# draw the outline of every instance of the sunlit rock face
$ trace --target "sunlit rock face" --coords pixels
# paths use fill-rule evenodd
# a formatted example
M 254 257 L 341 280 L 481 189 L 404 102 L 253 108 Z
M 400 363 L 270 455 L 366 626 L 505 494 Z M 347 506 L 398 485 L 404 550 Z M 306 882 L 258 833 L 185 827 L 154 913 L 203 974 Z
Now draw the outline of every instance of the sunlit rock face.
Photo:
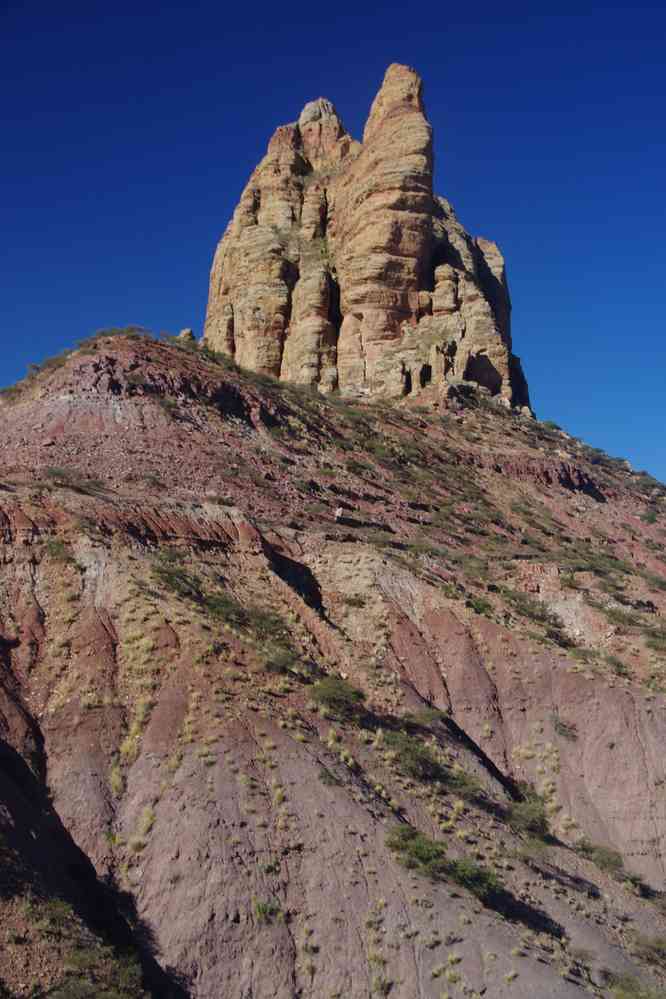
M 469 381 L 512 406 L 529 406 L 527 385 L 517 358 L 511 353 L 510 304 L 503 258 L 495 243 L 470 236 L 457 220 L 449 202 L 433 194 L 432 131 L 425 114 L 421 80 L 412 68 L 391 64 L 370 111 L 361 144 L 348 135 L 332 103 L 323 98 L 307 103 L 297 122 L 276 129 L 265 156 L 252 175 L 214 256 L 204 337 L 209 347 L 232 356 L 241 367 L 344 396 L 398 398 Z

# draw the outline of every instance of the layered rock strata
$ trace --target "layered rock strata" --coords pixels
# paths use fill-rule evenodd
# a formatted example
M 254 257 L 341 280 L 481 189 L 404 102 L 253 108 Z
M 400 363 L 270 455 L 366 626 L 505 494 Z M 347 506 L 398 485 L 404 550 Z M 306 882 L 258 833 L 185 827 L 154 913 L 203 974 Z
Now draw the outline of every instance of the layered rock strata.
M 432 131 L 424 111 L 421 79 L 411 68 L 391 64 L 371 109 L 361 144 L 347 133 L 332 104 L 323 98 L 306 104 L 297 122 L 276 129 L 266 155 L 251 176 L 213 261 L 205 333 L 207 345 L 231 356 L 244 368 L 349 397 L 398 397 L 461 381 L 474 383 L 510 405 L 529 405 L 528 390 L 518 359 L 511 352 L 510 303 L 503 257 L 495 243 L 470 236 L 457 220 L 449 202 L 433 194 Z
M 484 996 L 488 999 L 610 999 L 612 975 L 628 996 L 664 996 L 666 969 L 653 958 L 666 935 L 666 572 L 663 543 L 666 488 L 550 426 L 469 406 L 451 420 L 397 406 L 354 408 L 267 385 L 205 355 L 183 336 L 159 343 L 132 331 L 92 338 L 0 395 L 0 996 L 6 999 L 106 996 L 121 999 L 398 999 Z M 418 834 L 434 865 L 404 855 L 395 836 Z M 324 681 L 351 684 L 342 700 L 318 702 Z M 146 996 L 128 962 L 130 943 L 140 959 Z

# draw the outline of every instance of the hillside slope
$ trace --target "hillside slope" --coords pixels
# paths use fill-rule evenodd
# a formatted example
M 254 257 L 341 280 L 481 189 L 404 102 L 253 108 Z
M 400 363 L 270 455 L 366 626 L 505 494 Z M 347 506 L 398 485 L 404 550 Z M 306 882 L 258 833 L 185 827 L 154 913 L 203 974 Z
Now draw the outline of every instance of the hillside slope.
M 659 996 L 665 974 L 666 740 L 666 489 L 554 428 L 503 408 L 463 385 L 449 400 L 425 387 L 414 404 L 353 406 L 236 369 L 228 360 L 191 345 L 122 334 L 96 337 L 4 392 L 0 405 L 0 654 L 0 827 L 4 876 L 0 893 L 0 980 L 8 996 L 150 995 L 237 999 L 487 996 L 498 997 Z

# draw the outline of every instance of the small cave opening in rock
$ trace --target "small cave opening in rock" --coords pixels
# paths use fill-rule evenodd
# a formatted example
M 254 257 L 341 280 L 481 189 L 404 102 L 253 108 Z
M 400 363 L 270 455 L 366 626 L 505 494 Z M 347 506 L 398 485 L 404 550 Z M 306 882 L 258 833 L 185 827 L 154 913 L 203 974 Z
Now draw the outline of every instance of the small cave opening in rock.
M 258 222 L 258 218 L 261 207 L 261 191 L 258 187 L 252 190 L 252 200 L 250 212 L 256 225 Z
M 425 388 L 432 380 L 432 366 L 429 364 L 424 364 L 420 370 L 419 376 L 419 380 L 421 388 Z
M 408 370 L 403 370 L 403 386 L 402 393 L 404 397 L 412 393 L 412 380 L 411 371 L 407 369 Z
M 437 352 L 443 355 L 444 373 L 445 379 L 450 373 L 454 372 L 455 366 L 455 358 L 457 351 L 457 344 L 454 340 L 449 342 L 437 348 Z
M 291 261 L 286 260 L 284 265 L 283 276 L 288 292 L 285 315 L 286 325 L 287 327 L 291 320 L 293 301 L 293 292 L 300 278 L 300 270 L 299 265 Z
M 329 295 L 328 318 L 338 334 L 342 324 L 342 318 L 340 299 L 340 288 L 336 275 L 333 271 L 329 270 L 328 275 Z
M 502 379 L 499 373 L 487 356 L 483 354 L 473 354 L 468 358 L 463 376 L 464 380 L 475 382 L 479 385 L 488 389 L 494 396 L 500 391 L 502 384 Z
M 277 309 L 271 327 L 271 332 L 279 342 L 279 358 L 276 364 L 271 366 L 271 374 L 279 379 L 281 375 L 282 366 L 284 355 L 285 343 L 289 335 L 292 317 L 294 291 L 300 279 L 300 270 L 297 263 L 285 258 L 282 262 L 280 275 L 287 291 L 285 304 Z
M 439 242 L 433 247 L 429 262 L 426 265 L 422 277 L 421 285 L 424 290 L 432 292 L 435 288 L 435 271 L 440 265 L 449 264 L 457 269 L 464 270 L 464 266 L 459 252 L 451 245 L 447 237 Z
M 329 208 L 326 190 L 322 191 L 322 197 L 320 209 L 320 216 L 321 236 L 324 241 L 327 237 L 327 235 L 329 220 Z

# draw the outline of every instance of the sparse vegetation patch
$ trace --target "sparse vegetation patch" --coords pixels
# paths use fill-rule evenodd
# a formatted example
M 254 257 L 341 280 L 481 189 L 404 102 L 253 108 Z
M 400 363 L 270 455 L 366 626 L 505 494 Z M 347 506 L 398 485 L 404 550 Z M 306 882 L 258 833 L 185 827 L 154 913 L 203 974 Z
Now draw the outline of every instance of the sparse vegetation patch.
M 448 861 L 444 845 L 430 839 L 409 825 L 395 827 L 387 836 L 387 846 L 393 851 L 404 866 L 434 880 L 452 880 L 478 897 L 481 901 L 487 901 L 502 887 L 496 875 L 491 871 L 466 858 Z
M 329 675 L 316 682 L 312 687 L 311 696 L 316 703 L 322 706 L 340 719 L 349 720 L 357 718 L 362 710 L 365 699 L 365 694 L 337 675 Z

